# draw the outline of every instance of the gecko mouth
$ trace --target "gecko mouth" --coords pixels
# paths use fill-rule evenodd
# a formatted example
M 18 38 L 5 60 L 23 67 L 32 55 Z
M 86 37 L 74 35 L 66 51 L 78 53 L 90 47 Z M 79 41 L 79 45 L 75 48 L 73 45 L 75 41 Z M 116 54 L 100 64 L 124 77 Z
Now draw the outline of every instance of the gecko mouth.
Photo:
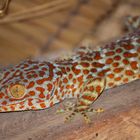
M 23 100 L 25 101 L 22 101 L 18 103 L 13 103 L 5 105 L 1 105 L 0 108 L 0 112 L 6 112 L 19 111 L 23 110 L 24 106 L 24 104 L 25 104 L 27 100 Z
M 27 98 L 29 99 L 24 99 L 24 101 L 22 101 L 15 103 L 11 103 L 10 105 L 10 103 L 6 105 L 0 105 L 0 112 L 16 112 L 14 111 L 18 112 L 22 111 L 35 110 L 43 109 L 47 108 L 46 104 L 50 101 L 47 102 L 46 100 L 44 101 L 45 100 L 41 100 L 37 98 Z

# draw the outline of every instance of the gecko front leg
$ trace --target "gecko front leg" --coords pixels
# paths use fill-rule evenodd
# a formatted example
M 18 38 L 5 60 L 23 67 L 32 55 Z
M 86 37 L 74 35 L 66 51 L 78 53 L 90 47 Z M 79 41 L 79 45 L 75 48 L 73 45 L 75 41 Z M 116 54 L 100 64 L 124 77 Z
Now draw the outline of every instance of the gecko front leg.
M 80 114 L 85 118 L 83 119 L 87 122 L 85 123 L 89 123 L 90 121 L 89 116 L 88 118 L 87 112 L 92 112 L 96 113 L 94 112 L 100 113 L 98 112 L 103 112 L 103 109 L 102 108 L 96 109 L 94 109 L 90 107 L 93 102 L 98 98 L 103 91 L 105 87 L 105 78 L 92 78 L 94 79 L 90 79 L 85 83 L 81 92 L 82 92 L 82 96 L 81 97 L 77 99 L 77 101 L 75 105 L 71 104 L 68 105 L 65 109 L 65 111 L 72 111 L 70 115 L 65 118 L 65 122 L 70 121 L 76 114 Z

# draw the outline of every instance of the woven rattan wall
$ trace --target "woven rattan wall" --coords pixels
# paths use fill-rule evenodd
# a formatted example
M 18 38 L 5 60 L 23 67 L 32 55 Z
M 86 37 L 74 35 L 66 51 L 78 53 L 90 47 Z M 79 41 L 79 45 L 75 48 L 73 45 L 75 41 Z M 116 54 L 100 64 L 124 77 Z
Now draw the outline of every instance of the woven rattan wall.
M 92 0 L 73 0 L 69 1 L 65 0 L 20 0 L 11 0 L 9 5 L 8 14 L 1 18 L 0 21 L 0 64 L 13 64 L 18 62 L 26 58 L 31 57 L 38 56 L 43 54 L 47 54 L 51 51 L 62 49 L 70 49 L 76 46 L 85 38 L 89 38 L 93 39 L 94 43 L 100 42 L 100 38 L 103 38 L 103 33 L 101 36 L 100 32 L 96 34 L 98 29 L 106 31 L 110 28 L 103 22 L 107 21 L 109 26 L 111 21 L 113 22 L 113 16 L 117 17 L 115 14 L 117 7 L 119 10 L 119 7 L 127 4 L 126 1 L 127 1 L 130 6 L 131 3 L 135 4 L 140 2 L 136 1 L 129 0 L 100 0 L 96 1 Z M 136 8 L 132 10 L 135 11 L 140 8 Z M 109 32 L 108 35 L 104 35 L 104 37 L 109 36 Z M 129 9 L 126 13 L 128 13 Z

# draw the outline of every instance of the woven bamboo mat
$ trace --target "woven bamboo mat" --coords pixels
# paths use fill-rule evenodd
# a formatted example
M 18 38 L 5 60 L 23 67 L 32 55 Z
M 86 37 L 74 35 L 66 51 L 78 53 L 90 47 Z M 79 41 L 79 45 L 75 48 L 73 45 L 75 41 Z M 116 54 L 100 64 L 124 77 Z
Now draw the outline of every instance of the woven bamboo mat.
M 64 49 L 68 50 L 73 48 L 79 44 L 84 38 L 91 38 L 96 44 L 99 39 L 103 35 L 99 34 L 103 31 L 107 32 L 106 25 L 106 20 L 109 26 L 113 16 L 118 17 L 113 13 L 122 5 L 126 5 L 127 0 L 121 1 L 123 0 L 107 0 L 109 1 L 101 0 L 96 1 L 90 0 L 73 0 L 69 1 L 65 0 L 29 0 L 11 0 L 9 5 L 8 14 L 1 18 L 0 21 L 0 64 L 6 65 L 7 64 L 14 64 L 26 58 L 33 57 L 37 57 L 41 55 L 46 55 L 52 51 Z M 129 5 L 134 5 L 140 2 L 136 0 L 129 0 Z M 135 10 L 139 11 L 139 7 L 136 6 Z M 100 32 L 96 32 L 99 26 Z M 129 13 L 129 7 L 127 13 Z

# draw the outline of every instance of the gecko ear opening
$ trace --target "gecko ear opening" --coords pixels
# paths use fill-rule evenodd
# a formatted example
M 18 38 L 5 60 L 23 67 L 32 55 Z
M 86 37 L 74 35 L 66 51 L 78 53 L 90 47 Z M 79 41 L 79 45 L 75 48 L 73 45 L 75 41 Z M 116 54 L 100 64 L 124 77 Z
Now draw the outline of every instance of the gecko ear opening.
M 26 89 L 24 85 L 20 84 L 13 84 L 15 85 L 11 85 L 9 88 L 9 91 L 11 98 L 16 99 L 21 99 L 25 96 L 26 92 Z

